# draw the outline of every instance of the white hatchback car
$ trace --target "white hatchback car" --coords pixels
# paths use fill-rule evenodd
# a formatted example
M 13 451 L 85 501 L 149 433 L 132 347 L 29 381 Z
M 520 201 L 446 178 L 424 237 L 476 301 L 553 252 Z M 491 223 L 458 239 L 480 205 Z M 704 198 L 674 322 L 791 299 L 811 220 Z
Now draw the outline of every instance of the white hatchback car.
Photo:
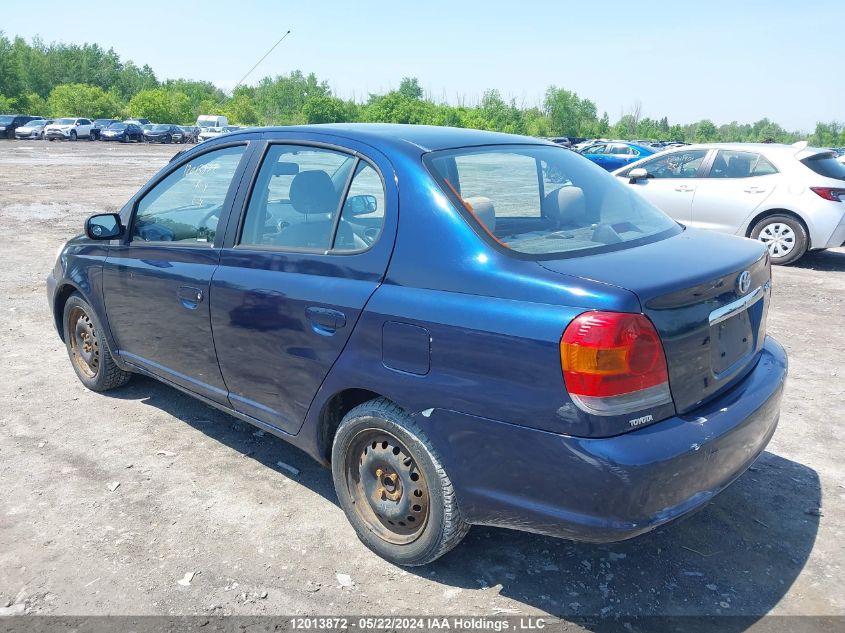
M 736 143 L 730 144 L 689 145 L 661 152 L 617 170 L 614 175 L 625 179 L 644 197 L 682 224 L 758 239 L 767 245 L 773 264 L 790 264 L 809 250 L 845 246 L 845 167 L 830 150 L 808 148 L 804 142 L 793 145 Z

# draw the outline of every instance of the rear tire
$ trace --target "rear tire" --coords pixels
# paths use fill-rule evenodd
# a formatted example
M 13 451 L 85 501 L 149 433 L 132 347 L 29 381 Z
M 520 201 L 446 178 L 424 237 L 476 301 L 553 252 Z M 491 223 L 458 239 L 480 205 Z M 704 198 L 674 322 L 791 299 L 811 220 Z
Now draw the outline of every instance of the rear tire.
M 806 228 L 801 221 L 792 216 L 784 214 L 774 214 L 763 218 L 755 224 L 750 236 L 764 244 L 769 252 L 772 264 L 779 265 L 787 265 L 795 262 L 805 254 L 809 245 L 809 240 Z
M 332 469 L 334 484 L 341 506 L 361 541 L 376 554 L 398 565 L 417 566 L 432 562 L 453 548 L 463 539 L 470 527 L 462 518 L 452 483 L 431 443 L 410 416 L 389 400 L 381 398 L 361 404 L 348 413 L 340 423 L 332 447 Z
M 64 338 L 69 357 L 73 368 L 81 382 L 91 391 L 102 392 L 124 386 L 130 379 L 133 374 L 122 370 L 115 364 L 102 333 L 102 329 L 92 308 L 78 293 L 74 293 L 68 299 L 64 307 L 63 316 Z

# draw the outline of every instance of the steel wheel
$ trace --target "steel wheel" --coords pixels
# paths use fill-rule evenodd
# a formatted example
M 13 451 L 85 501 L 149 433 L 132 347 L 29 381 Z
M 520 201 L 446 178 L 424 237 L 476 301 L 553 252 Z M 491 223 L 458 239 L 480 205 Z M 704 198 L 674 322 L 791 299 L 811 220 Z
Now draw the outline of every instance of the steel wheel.
M 354 510 L 371 531 L 387 542 L 399 545 L 414 542 L 425 529 L 429 514 L 430 498 L 428 484 L 422 470 L 418 468 L 408 449 L 395 436 L 380 429 L 364 429 L 355 436 L 346 455 L 345 466 L 346 484 L 354 503 Z
M 771 256 L 775 258 L 783 258 L 788 256 L 793 250 L 796 244 L 796 235 L 792 228 L 785 223 L 781 222 L 773 222 L 763 226 L 758 236 L 758 240 L 762 242 L 768 249 Z
M 68 316 L 68 330 L 71 335 L 70 344 L 73 361 L 80 372 L 90 378 L 96 378 L 100 365 L 100 348 L 96 330 L 93 322 L 84 310 L 78 306 L 74 306 Z

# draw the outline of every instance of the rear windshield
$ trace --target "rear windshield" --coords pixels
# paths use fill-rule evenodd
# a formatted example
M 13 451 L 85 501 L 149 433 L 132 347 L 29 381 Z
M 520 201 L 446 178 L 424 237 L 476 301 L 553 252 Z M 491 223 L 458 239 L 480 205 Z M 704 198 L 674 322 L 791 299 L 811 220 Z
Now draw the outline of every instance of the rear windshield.
M 127 128 L 129 124 L 123 123 L 118 122 L 116 123 L 112 123 L 109 127 L 108 129 L 115 130 L 123 130 Z
M 482 235 L 508 250 L 529 258 L 548 259 L 624 248 L 665 238 L 683 230 L 679 225 L 613 176 L 582 156 L 558 146 L 505 145 L 466 148 L 436 152 L 426 156 L 425 163 L 446 194 L 482 229 Z
M 838 161 L 834 153 L 820 153 L 804 159 L 801 162 L 806 166 L 816 173 L 822 176 L 837 179 L 845 180 L 845 164 Z

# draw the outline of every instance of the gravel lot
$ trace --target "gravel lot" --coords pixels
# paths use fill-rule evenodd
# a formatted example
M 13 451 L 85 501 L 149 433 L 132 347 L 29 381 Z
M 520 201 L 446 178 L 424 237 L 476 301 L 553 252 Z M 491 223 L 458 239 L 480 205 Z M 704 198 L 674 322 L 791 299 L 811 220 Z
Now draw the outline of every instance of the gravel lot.
M 149 379 L 137 378 L 126 388 L 105 396 L 86 391 L 75 377 L 47 311 L 44 280 L 63 241 L 79 232 L 87 214 L 115 210 L 180 148 L 168 146 L 0 141 L 0 231 L 5 241 L 0 256 L 0 472 L 0 612 L 63 615 L 114 614 L 556 614 L 565 617 L 630 614 L 845 615 L 845 417 L 845 249 L 812 255 L 793 268 L 777 269 L 769 329 L 788 349 L 792 367 L 779 428 L 768 450 L 750 471 L 700 513 L 639 538 L 610 546 L 587 545 L 504 530 L 476 527 L 458 549 L 427 568 L 403 570 L 380 560 L 361 545 L 337 505 L 329 472 L 289 445 Z M 279 460 L 300 470 L 298 477 L 275 465 Z M 336 574 L 349 574 L 353 585 L 343 587 Z M 188 587 L 176 582 L 193 572 Z

